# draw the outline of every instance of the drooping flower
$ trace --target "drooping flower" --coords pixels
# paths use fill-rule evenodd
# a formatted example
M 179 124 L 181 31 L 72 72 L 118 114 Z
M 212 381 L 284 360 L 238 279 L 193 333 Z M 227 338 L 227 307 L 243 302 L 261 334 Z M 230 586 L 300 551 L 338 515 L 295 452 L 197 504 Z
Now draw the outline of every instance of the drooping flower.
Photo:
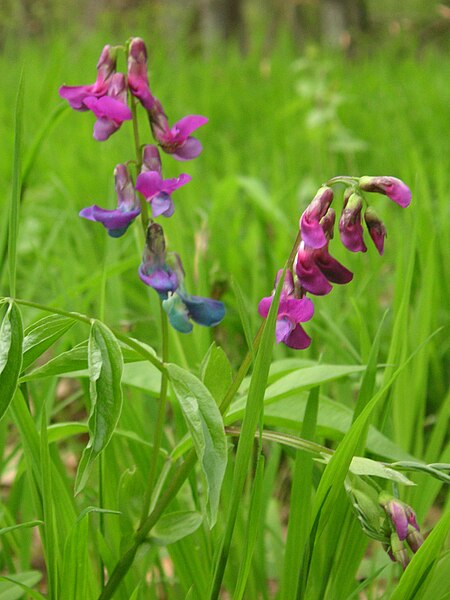
M 369 206 L 364 213 L 364 217 L 367 228 L 370 235 L 380 255 L 383 255 L 384 251 L 384 240 L 386 236 L 386 229 L 384 224 L 378 216 L 373 208 Z
M 136 189 L 145 196 L 146 200 L 151 204 L 153 218 L 162 215 L 169 218 L 174 212 L 174 207 L 171 195 L 174 191 L 187 183 L 192 179 L 190 175 L 186 174 L 182 174 L 177 178 L 173 178 L 164 180 L 159 171 L 144 171 L 138 175 L 136 182 Z
M 94 138 L 98 141 L 106 141 L 114 132 L 118 130 L 124 121 L 132 119 L 132 114 L 130 109 L 127 104 L 127 85 L 125 76 L 121 73 L 116 73 L 111 78 L 107 94 L 98 98 L 94 96 L 87 97 L 84 101 L 85 106 L 91 110 L 97 118 L 94 128 Z
M 324 246 L 320 248 L 314 249 L 310 247 L 303 241 L 300 244 L 294 263 L 294 269 L 301 285 L 305 290 L 315 295 L 326 295 L 331 291 L 332 287 L 329 282 L 340 284 L 345 284 L 351 281 L 353 277 L 353 273 L 345 267 L 330 255 L 328 250 L 329 240 L 333 237 L 333 233 L 335 218 L 335 211 L 330 207 L 327 212 L 322 218 L 320 223 L 326 242 Z
M 97 78 L 94 84 L 81 86 L 68 86 L 64 85 L 59 88 L 59 95 L 68 101 L 70 105 L 74 110 L 83 111 L 89 110 L 84 101 L 90 97 L 99 98 L 107 94 L 110 79 L 115 71 L 116 67 L 116 49 L 107 44 L 103 49 L 97 64 Z
M 389 176 L 364 176 L 359 179 L 358 184 L 361 190 L 380 193 L 385 195 L 402 207 L 405 208 L 410 204 L 412 195 L 410 190 L 404 182 L 397 178 Z
M 163 229 L 158 223 L 151 223 L 148 228 L 146 236 L 146 243 L 141 264 L 138 271 L 140 279 L 147 285 L 153 288 L 158 294 L 163 301 L 168 297 L 169 292 L 174 292 L 178 287 L 179 283 L 177 273 L 168 265 Z
M 329 187 L 323 185 L 318 191 L 314 198 L 303 213 L 300 219 L 300 227 L 302 238 L 307 246 L 315 249 L 325 246 L 327 239 L 320 222 L 327 212 L 333 199 L 333 190 Z
M 112 237 L 119 237 L 123 235 L 136 217 L 140 214 L 141 210 L 139 202 L 136 196 L 132 180 L 127 167 L 123 164 L 118 164 L 114 170 L 115 182 L 115 189 L 117 194 L 118 202 L 117 209 L 113 210 L 104 209 L 96 205 L 91 206 L 81 209 L 80 216 L 89 220 L 99 222 L 108 230 L 108 234 Z
M 341 241 L 346 248 L 353 252 L 366 252 L 367 250 L 363 237 L 363 231 L 361 223 L 361 212 L 363 204 L 363 200 L 361 196 L 350 189 L 344 198 L 344 207 L 339 222 L 339 229 Z
M 144 41 L 140 38 L 132 38 L 129 43 L 128 60 L 128 83 L 130 91 L 135 97 L 139 99 L 142 104 L 147 110 L 152 111 L 156 100 L 151 93 L 148 80 L 147 53 L 146 47 Z
M 308 298 L 304 297 L 300 298 L 295 297 L 295 290 L 292 272 L 289 269 L 286 273 L 281 292 L 276 324 L 276 339 L 277 343 L 283 342 L 289 347 L 296 349 L 304 349 L 310 346 L 311 339 L 306 333 L 300 323 L 308 321 L 312 318 L 314 311 L 314 307 L 312 301 Z M 270 297 L 266 297 L 261 300 L 258 307 L 258 311 L 261 316 L 266 318 L 269 312 L 274 296 L 274 293 Z M 279 270 L 274 286 L 276 287 L 283 271 Z
M 163 300 L 163 307 L 168 317 L 170 323 L 174 329 L 183 333 L 189 333 L 193 328 L 192 321 L 200 325 L 208 327 L 217 325 L 221 322 L 225 315 L 225 308 L 223 303 L 217 300 L 193 295 L 189 294 L 186 289 L 184 281 L 184 270 L 179 256 L 174 253 L 172 264 L 178 280 L 178 286 L 175 292 L 168 295 L 167 299 Z
M 154 105 L 153 110 L 149 113 L 152 126 L 152 130 L 155 137 L 164 152 L 170 154 L 176 159 L 182 161 L 190 160 L 197 157 L 202 151 L 202 145 L 199 140 L 189 134 L 209 122 L 206 117 L 199 115 L 190 115 L 183 118 L 170 127 L 160 103 L 159 102 Z

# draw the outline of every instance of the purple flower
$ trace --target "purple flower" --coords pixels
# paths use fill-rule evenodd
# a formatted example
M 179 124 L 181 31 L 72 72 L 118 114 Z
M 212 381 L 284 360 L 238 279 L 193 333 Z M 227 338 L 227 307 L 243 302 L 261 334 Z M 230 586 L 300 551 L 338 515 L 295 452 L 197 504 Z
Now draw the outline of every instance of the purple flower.
M 156 223 L 151 223 L 148 228 L 146 238 L 146 244 L 143 255 L 141 264 L 138 271 L 140 279 L 147 285 L 153 288 L 159 295 L 162 300 L 167 298 L 169 292 L 174 292 L 178 287 L 179 283 L 177 273 L 167 263 L 167 258 L 165 246 L 165 240 L 162 227 Z
M 276 329 L 276 339 L 277 343 L 283 342 L 289 347 L 296 349 L 304 349 L 310 346 L 311 339 L 303 329 L 300 323 L 308 321 L 312 318 L 314 311 L 314 307 L 312 301 L 306 297 L 300 298 L 296 298 L 292 272 L 287 270 L 281 293 L 277 316 Z M 267 318 L 274 295 L 261 299 L 258 307 L 258 311 L 261 316 Z M 275 283 L 275 288 L 283 271 L 279 270 Z
M 85 103 L 86 98 L 93 97 L 98 98 L 103 96 L 107 93 L 109 85 L 109 81 L 116 68 L 116 49 L 106 45 L 103 49 L 97 65 L 97 78 L 94 84 L 82 86 L 68 86 L 64 85 L 60 87 L 59 94 L 62 98 L 66 99 L 74 110 L 83 111 L 88 109 Z
M 410 525 L 416 531 L 420 530 L 416 520 L 415 514 L 411 507 L 385 492 L 381 492 L 379 498 L 379 502 L 389 519 L 399 539 L 403 541 L 407 538 Z
M 353 252 L 366 252 L 367 250 L 363 237 L 363 231 L 361 223 L 361 213 L 363 201 L 361 196 L 349 190 L 348 197 L 344 197 L 344 206 L 339 223 L 339 229 L 341 241 L 346 248 Z
M 190 160 L 198 156 L 202 150 L 202 146 L 200 141 L 190 135 L 194 131 L 208 122 L 208 118 L 198 115 L 190 115 L 183 118 L 177 122 L 170 128 L 159 101 L 150 114 L 150 118 L 152 123 L 152 130 L 154 135 L 164 152 L 172 154 L 175 159 L 182 161 Z
M 157 171 L 161 176 L 162 170 L 162 166 L 159 151 L 155 145 L 151 144 L 144 146 L 143 152 L 143 158 L 141 172 L 142 173 L 149 171 Z
M 384 240 L 386 236 L 386 231 L 385 227 L 383 223 L 376 214 L 372 207 L 368 207 L 365 212 L 364 217 L 367 228 L 372 239 L 380 255 L 383 255 L 384 251 Z
M 170 195 L 177 189 L 187 183 L 191 180 L 191 176 L 187 174 L 182 174 L 177 178 L 163 180 L 159 171 L 144 171 L 139 174 L 136 181 L 136 189 L 146 197 L 147 201 L 151 203 L 153 218 L 162 215 L 169 218 L 174 212 L 174 206 Z
M 79 213 L 82 217 L 92 221 L 100 222 L 108 230 L 108 234 L 112 237 L 119 237 L 123 235 L 136 217 L 140 214 L 141 210 L 139 203 L 137 199 L 131 178 L 126 165 L 120 164 L 116 166 L 114 173 L 115 177 L 115 188 L 118 199 L 118 206 L 116 210 L 112 210 L 104 209 L 96 205 L 84 208 Z
M 147 53 L 144 41 L 140 38 L 132 38 L 129 45 L 128 58 L 128 83 L 130 91 L 135 97 L 139 99 L 142 104 L 150 112 L 153 108 L 156 100 L 151 93 L 149 86 L 147 70 Z
M 324 247 L 317 249 L 312 249 L 307 246 L 301 241 L 295 262 L 295 270 L 301 286 L 307 291 L 315 295 L 326 295 L 331 291 L 332 287 L 329 282 L 340 284 L 346 284 L 352 280 L 353 274 L 345 267 L 330 255 L 328 251 L 328 241 Z
M 225 313 L 225 308 L 223 303 L 217 300 L 191 295 L 178 290 L 163 301 L 163 307 L 168 316 L 169 321 L 173 328 L 183 333 L 189 333 L 194 328 L 190 320 L 200 325 L 209 327 L 214 326 L 220 323 L 224 317 Z
M 389 176 L 364 176 L 359 179 L 359 186 L 361 190 L 380 193 L 387 196 L 399 205 L 404 208 L 410 204 L 412 195 L 410 190 L 403 181 L 397 178 Z
M 328 242 L 320 222 L 327 212 L 333 199 L 333 190 L 329 187 L 325 186 L 320 188 L 314 198 L 303 213 L 300 220 L 300 227 L 302 238 L 310 248 L 321 248 Z
M 131 111 L 127 104 L 127 85 L 125 76 L 121 73 L 115 73 L 111 79 L 107 94 L 99 98 L 92 96 L 85 98 L 84 102 L 85 106 L 93 112 L 97 118 L 94 128 L 94 138 L 98 141 L 105 141 L 116 131 L 120 128 L 121 124 L 126 120 L 132 120 L 132 115 Z

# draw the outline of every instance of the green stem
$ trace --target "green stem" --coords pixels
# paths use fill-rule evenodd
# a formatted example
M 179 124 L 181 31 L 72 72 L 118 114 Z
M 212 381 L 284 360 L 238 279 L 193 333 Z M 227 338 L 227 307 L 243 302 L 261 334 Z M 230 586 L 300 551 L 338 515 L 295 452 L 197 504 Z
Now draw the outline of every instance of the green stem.
M 140 525 L 141 527 L 148 515 L 155 482 L 158 461 L 164 426 L 167 401 L 168 377 L 164 371 L 161 376 L 161 380 L 159 401 L 158 412 L 153 443 L 153 448 L 146 489 L 145 491 L 141 516 Z M 163 363 L 167 363 L 168 359 L 168 327 L 167 316 L 160 301 L 161 324 L 162 342 L 162 357 Z
M 128 337 L 120 332 L 110 328 L 111 331 L 117 339 L 133 349 L 147 360 L 161 372 L 165 374 L 166 370 L 164 365 L 154 354 L 150 352 L 138 341 Z M 68 317 L 90 325 L 94 319 L 80 313 L 71 312 L 29 301 L 20 299 L 13 299 L 17 304 Z M 12 298 L 5 298 L 6 301 L 12 301 Z
M 98 468 L 99 488 L 99 503 L 100 509 L 104 509 L 104 489 L 103 482 L 104 464 L 103 453 L 100 453 L 99 458 Z M 100 580 L 100 584 L 102 590 L 105 584 L 105 580 L 104 565 L 103 559 L 100 552 L 99 558 Z M 105 537 L 104 516 L 103 512 L 100 511 L 99 516 L 99 525 L 100 533 L 103 538 Z
M 336 176 L 327 181 L 324 185 L 329 186 L 331 186 L 335 184 L 342 183 L 346 185 L 354 185 L 359 181 L 359 177 L 345 176 Z
M 130 106 L 132 114 L 133 133 L 136 158 L 136 166 L 137 176 L 141 172 L 142 162 L 142 153 L 139 134 L 137 111 L 137 100 L 130 94 Z M 148 206 L 146 199 L 138 191 L 141 207 L 141 222 L 145 237 L 147 230 L 149 221 Z

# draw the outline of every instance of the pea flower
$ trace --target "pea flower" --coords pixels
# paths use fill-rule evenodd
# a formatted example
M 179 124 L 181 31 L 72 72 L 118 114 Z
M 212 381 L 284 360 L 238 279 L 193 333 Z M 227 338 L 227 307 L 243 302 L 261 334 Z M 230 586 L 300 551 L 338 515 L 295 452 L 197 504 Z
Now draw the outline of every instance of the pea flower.
M 153 288 L 158 294 L 162 300 L 167 298 L 169 292 L 173 292 L 178 288 L 179 282 L 176 272 L 171 268 L 167 262 L 167 258 L 164 235 L 162 227 L 156 223 L 151 223 L 147 229 L 146 242 L 141 264 L 138 271 L 140 279 L 147 285 Z
M 386 229 L 382 221 L 380 220 L 375 211 L 372 207 L 367 207 L 367 208 L 364 214 L 364 219 L 369 233 L 380 255 L 383 255 L 384 251 L 384 240 L 386 236 Z
M 117 194 L 118 202 L 117 209 L 113 210 L 104 209 L 96 205 L 91 206 L 81 209 L 80 216 L 89 220 L 99 222 L 107 229 L 108 233 L 111 237 L 121 237 L 141 211 L 139 201 L 137 200 L 132 180 L 126 165 L 120 164 L 114 169 L 115 183 L 115 189 Z
M 144 41 L 140 38 L 132 38 L 129 43 L 128 56 L 128 83 L 131 93 L 140 100 L 144 108 L 150 111 L 153 109 L 156 100 L 151 93 L 149 86 L 147 68 L 147 51 Z
M 296 297 L 293 276 L 291 271 L 287 270 L 285 276 L 279 302 L 276 325 L 276 339 L 277 343 L 283 343 L 289 347 L 295 349 L 304 349 L 308 348 L 311 342 L 311 338 L 307 335 L 300 323 L 302 323 L 310 320 L 314 313 L 314 307 L 312 301 L 308 298 L 304 297 L 300 298 Z M 274 297 L 274 293 L 270 297 L 266 297 L 261 300 L 258 307 L 259 314 L 265 319 L 268 314 Z M 279 270 L 275 282 L 276 287 L 283 271 Z
M 84 101 L 85 106 L 93 112 L 97 118 L 94 128 L 94 138 L 98 141 L 106 141 L 114 132 L 118 130 L 124 121 L 132 119 L 132 114 L 130 109 L 127 105 L 127 85 L 125 76 L 121 73 L 117 73 L 112 76 L 109 86 L 107 94 L 98 98 L 94 96 L 87 97 Z
M 367 250 L 363 237 L 363 231 L 361 223 L 361 212 L 363 204 L 363 200 L 361 196 L 349 189 L 344 198 L 344 207 L 339 222 L 339 227 L 340 237 L 343 244 L 347 249 L 353 252 L 366 252 Z
M 400 540 L 403 541 L 407 538 L 410 524 L 415 531 L 420 531 L 415 514 L 411 507 L 390 495 L 384 492 L 382 492 L 379 497 L 379 503 L 385 512 L 393 526 Z
M 187 183 L 192 179 L 190 175 L 186 174 L 182 174 L 177 178 L 163 180 L 160 170 L 145 170 L 138 175 L 136 182 L 136 189 L 145 196 L 146 200 L 151 204 L 153 218 L 162 215 L 168 218 L 174 213 L 174 206 L 171 195 L 174 191 Z M 155 155 L 153 155 L 154 166 L 157 167 Z M 144 169 L 149 168 L 145 165 Z
M 380 193 L 385 195 L 402 207 L 405 208 L 410 204 L 412 195 L 410 190 L 404 182 L 397 178 L 389 176 L 364 176 L 359 179 L 359 186 L 361 190 Z
M 116 68 L 116 49 L 107 44 L 103 49 L 97 64 L 97 78 L 94 84 L 81 86 L 68 86 L 64 85 L 59 88 L 59 95 L 68 101 L 70 105 L 74 110 L 81 111 L 86 111 L 88 108 L 85 103 L 86 99 L 92 97 L 99 98 L 107 94 L 110 80 Z
M 300 227 L 302 238 L 307 246 L 315 249 L 325 246 L 327 239 L 320 222 L 327 212 L 333 199 L 333 191 L 330 187 L 324 186 L 318 190 L 317 194 L 303 213 L 300 219 Z

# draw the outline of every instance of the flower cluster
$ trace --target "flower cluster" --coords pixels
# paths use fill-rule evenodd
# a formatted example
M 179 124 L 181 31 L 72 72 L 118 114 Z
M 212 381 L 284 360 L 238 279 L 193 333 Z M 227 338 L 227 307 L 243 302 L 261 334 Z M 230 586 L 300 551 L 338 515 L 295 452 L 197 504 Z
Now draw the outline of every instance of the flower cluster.
M 393 562 L 399 562 L 404 570 L 410 562 L 411 553 L 415 554 L 424 541 L 413 509 L 403 502 L 384 491 L 378 493 L 373 486 L 359 478 L 352 478 L 352 483 L 346 482 L 346 489 L 363 530 L 368 536 L 381 542 L 388 555 Z
M 191 295 L 186 291 L 181 260 L 176 253 L 166 253 L 164 234 L 161 226 L 152 220 L 160 216 L 171 217 L 175 209 L 171 194 L 192 180 L 190 175 L 182 172 L 177 178 L 163 179 L 160 149 L 180 162 L 196 158 L 202 151 L 201 142 L 191 135 L 197 129 L 209 120 L 201 115 L 188 115 L 171 126 L 160 102 L 150 91 L 147 69 L 147 50 L 141 38 L 131 38 L 125 47 L 127 67 L 127 74 L 117 72 L 117 57 L 121 47 L 104 46 L 97 65 L 97 78 L 93 84 L 78 86 L 62 86 L 58 92 L 76 111 L 91 111 L 96 118 L 93 136 L 98 141 L 105 141 L 120 128 L 123 122 L 133 119 L 135 141 L 139 147 L 135 161 L 116 165 L 114 172 L 117 209 L 105 209 L 95 204 L 81 210 L 80 217 L 101 223 L 112 238 L 122 237 L 139 214 L 146 230 L 146 242 L 139 274 L 140 279 L 158 293 L 172 326 L 179 331 L 186 333 L 192 330 L 191 320 L 205 326 L 216 325 L 224 318 L 225 310 L 222 302 Z M 137 128 L 136 107 L 139 102 L 147 114 L 152 135 L 156 143 L 140 146 Z M 151 210 L 152 218 L 148 225 L 147 202 Z
M 311 340 L 299 324 L 311 319 L 313 312 L 312 302 L 305 297 L 307 293 L 320 296 L 328 294 L 332 289 L 332 283 L 339 284 L 350 283 L 354 274 L 333 257 L 329 251 L 329 242 L 333 238 L 336 215 L 335 210 L 331 207 L 334 197 L 332 185 L 342 183 L 346 185 L 343 200 L 343 207 L 338 226 L 341 242 L 351 252 L 366 252 L 367 248 L 364 239 L 362 212 L 364 207 L 364 221 L 371 239 L 380 255 L 384 253 L 385 226 L 364 196 L 362 192 L 377 192 L 385 195 L 405 209 L 411 202 L 411 191 L 399 178 L 385 176 L 375 177 L 364 176 L 360 178 L 343 176 L 334 178 L 320 188 L 311 202 L 301 216 L 299 225 L 300 231 L 296 241 L 295 256 L 292 264 L 288 264 L 281 294 L 277 316 L 276 335 L 277 342 L 283 342 L 291 348 L 303 349 L 310 345 Z M 258 310 L 261 317 L 267 317 L 273 296 L 261 300 Z M 275 286 L 279 279 L 278 275 Z

